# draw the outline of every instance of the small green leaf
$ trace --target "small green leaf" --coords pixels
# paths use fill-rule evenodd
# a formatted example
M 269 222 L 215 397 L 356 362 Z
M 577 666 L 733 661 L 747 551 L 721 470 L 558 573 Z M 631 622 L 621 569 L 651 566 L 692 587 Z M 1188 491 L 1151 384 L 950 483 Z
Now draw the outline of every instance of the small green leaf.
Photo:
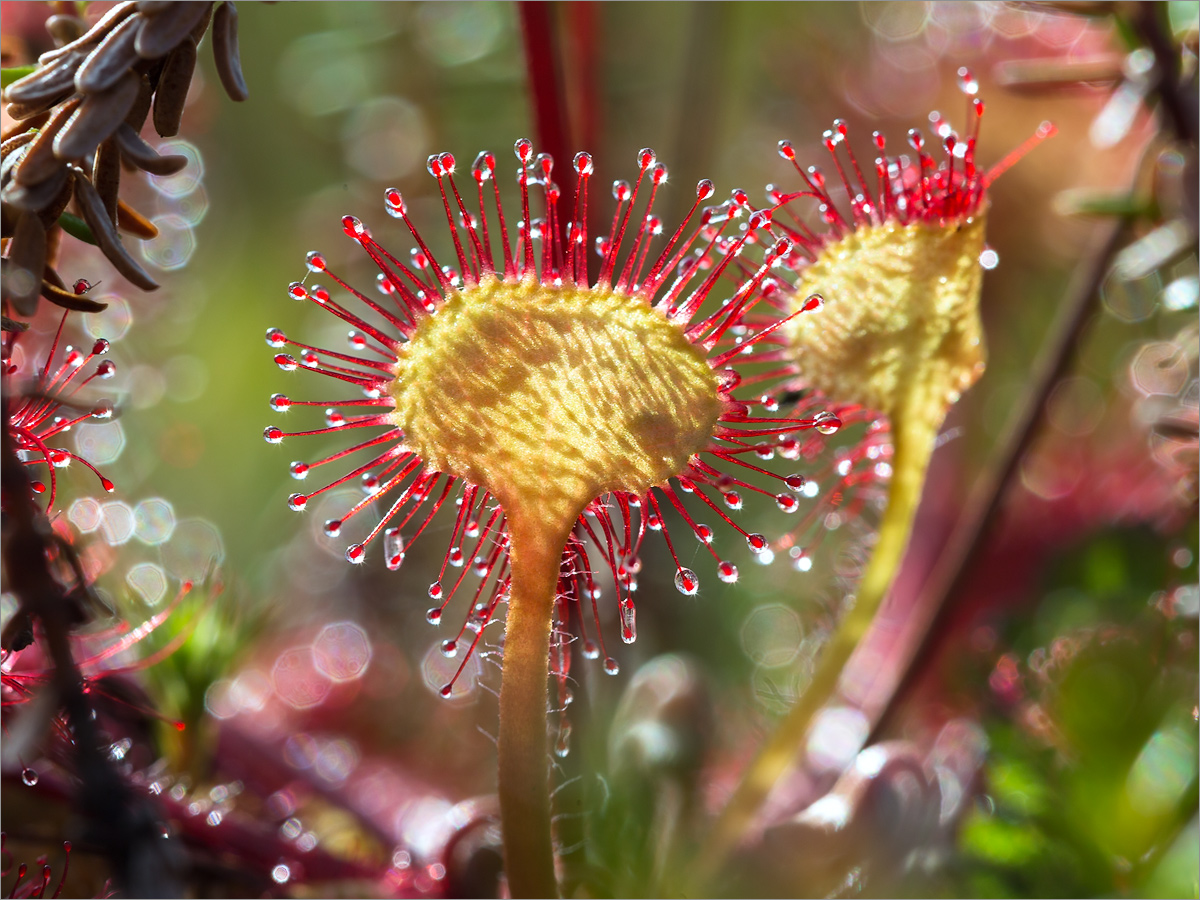
M 67 233 L 77 239 L 93 245 L 97 244 L 96 239 L 87 223 L 77 216 L 64 212 L 59 218 L 58 223 Z
M 12 83 L 36 71 L 37 65 L 27 65 L 0 69 L 0 87 L 6 88 Z

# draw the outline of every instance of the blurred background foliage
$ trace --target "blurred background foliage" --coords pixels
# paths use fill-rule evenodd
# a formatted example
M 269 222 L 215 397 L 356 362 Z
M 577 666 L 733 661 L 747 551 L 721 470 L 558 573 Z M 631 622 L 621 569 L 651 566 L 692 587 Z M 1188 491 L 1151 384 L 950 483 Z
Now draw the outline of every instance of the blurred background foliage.
M 819 134 L 842 116 L 861 155 L 875 129 L 897 144 L 936 109 L 962 128 L 966 110 L 954 71 L 971 66 L 987 106 L 978 159 L 992 165 L 1049 119 L 1059 131 L 993 186 L 988 239 L 1000 262 L 983 281 L 989 369 L 951 414 L 893 604 L 898 617 L 910 605 L 1014 408 L 1071 276 L 1109 210 L 1136 211 L 1130 242 L 1178 220 L 1192 231 L 1165 259 L 1125 256 L 1109 271 L 1070 375 L 1058 385 L 979 564 L 887 728 L 925 754 L 952 723 L 970 722 L 980 759 L 940 790 L 941 828 L 891 870 L 852 861 L 826 878 L 769 866 L 739 887 L 750 892 L 1014 896 L 1197 896 L 1196 336 L 1195 151 L 1165 137 L 1135 91 L 1127 30 L 1099 3 L 1089 16 L 1056 4 L 936 3 L 606 3 L 560 9 L 560 20 L 596 57 L 595 106 L 569 112 L 603 179 L 630 176 L 637 148 L 650 145 L 670 168 L 664 221 L 675 222 L 702 176 L 724 189 L 791 182 L 774 144 L 790 138 L 803 164 L 823 162 Z M 198 585 L 139 652 L 183 644 L 138 676 L 164 718 L 157 741 L 188 796 L 214 785 L 265 783 L 255 753 L 291 775 L 240 808 L 371 869 L 393 872 L 430 837 L 413 832 L 459 802 L 494 790 L 495 665 L 482 658 L 450 703 L 435 696 L 448 671 L 424 614 L 451 522 L 445 519 L 415 545 L 399 573 L 343 562 L 350 535 L 327 539 L 319 528 L 356 494 L 338 491 L 300 516 L 287 510 L 288 461 L 316 454 L 309 446 L 263 444 L 272 392 L 312 397 L 321 389 L 279 372 L 261 338 L 270 325 L 324 347 L 344 341 L 341 324 L 284 296 L 312 248 L 363 284 L 371 268 L 338 222 L 352 212 L 397 254 L 412 242 L 383 212 L 382 189 L 398 186 L 437 254 L 449 249 L 427 155 L 495 150 L 506 173 L 513 140 L 535 135 L 517 11 L 511 3 L 243 3 L 239 37 L 250 101 L 223 103 L 210 67 L 196 80 L 175 150 L 196 158 L 183 173 L 145 185 L 140 199 L 163 233 L 142 249 L 164 286 L 149 296 L 117 282 L 98 253 L 72 246 L 61 270 L 104 283 L 91 295 L 112 303 L 104 313 L 77 317 L 86 334 L 113 338 L 119 418 L 76 434 L 119 487 L 114 499 L 72 470 L 66 518 L 79 530 L 103 592 L 136 622 L 169 603 L 185 579 Z M 650 544 L 641 578 L 639 642 L 619 649 L 620 677 L 582 670 L 565 774 L 593 771 L 579 801 L 589 834 L 579 881 L 617 893 L 680 890 L 655 849 L 630 855 L 629 821 L 658 823 L 665 783 L 698 795 L 693 819 L 718 806 L 749 756 L 798 692 L 862 562 L 875 519 L 866 513 L 825 519 L 810 571 L 797 571 L 785 554 L 760 569 L 738 548 L 739 584 L 706 578 L 696 599 L 675 592 L 664 546 Z M 621 694 L 641 665 L 667 652 L 688 660 L 673 676 L 693 731 L 651 710 L 690 750 L 639 775 L 655 780 L 648 792 L 622 788 L 623 735 L 642 714 L 628 696 L 609 731 Z M 381 825 L 344 797 L 368 761 L 395 774 L 390 803 L 425 796 L 424 817 Z M 1194 89 L 1197 3 L 1171 2 L 1167 14 Z M 38 4 L 4 4 L 4 33 L 46 50 Z M 45 840 L 56 832 L 27 824 L 43 820 L 5 783 L 5 831 Z M 750 509 L 746 530 L 778 534 L 777 511 Z M 812 775 L 814 797 L 832 784 L 831 768 Z M 309 891 L 278 877 L 257 889 Z M 602 608 L 610 642 L 616 645 L 615 610 Z M 48 335 L 58 320 L 45 315 L 32 328 Z M 1160 424 L 1191 421 L 1190 438 Z M 388 893 L 387 875 L 362 890 Z M 903 805 L 891 829 L 910 827 Z

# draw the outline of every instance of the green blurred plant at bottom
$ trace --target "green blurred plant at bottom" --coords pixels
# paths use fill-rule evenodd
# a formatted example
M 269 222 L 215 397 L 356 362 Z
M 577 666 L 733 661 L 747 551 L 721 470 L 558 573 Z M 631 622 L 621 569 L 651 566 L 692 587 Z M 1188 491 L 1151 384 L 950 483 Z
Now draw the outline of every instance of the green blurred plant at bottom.
M 211 776 L 216 722 L 206 709 L 206 695 L 211 685 L 231 674 L 262 632 L 266 617 L 263 605 L 236 601 L 228 594 L 216 576 L 210 576 L 205 582 L 195 585 L 176 610 L 140 644 L 143 659 L 162 652 L 174 643 L 180 645 L 144 670 L 146 685 L 156 702 L 156 708 L 164 718 L 158 729 L 159 746 L 172 771 L 188 774 L 194 782 Z
M 1039 661 L 1023 680 L 1028 694 L 1008 715 L 993 715 L 987 722 L 991 751 L 984 777 L 987 797 L 966 816 L 959 835 L 956 894 L 975 896 L 1196 896 L 1200 886 L 1200 857 L 1195 839 L 1197 806 L 1197 625 L 1194 610 L 1175 610 L 1164 590 L 1166 553 L 1160 537 L 1144 529 L 1101 533 L 1061 559 L 1048 580 L 1040 612 L 1013 639 L 1014 656 Z M 1189 591 L 1196 581 L 1195 559 L 1174 577 Z M 1191 524 L 1185 545 L 1196 546 L 1196 524 Z

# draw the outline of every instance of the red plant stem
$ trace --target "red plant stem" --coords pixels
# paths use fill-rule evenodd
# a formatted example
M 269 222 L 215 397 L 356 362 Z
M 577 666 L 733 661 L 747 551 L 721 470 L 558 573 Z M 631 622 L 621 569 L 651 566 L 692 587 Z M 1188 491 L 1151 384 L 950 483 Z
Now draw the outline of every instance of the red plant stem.
M 601 33 L 600 6 L 595 0 L 578 0 L 564 5 L 567 39 L 569 46 L 569 60 L 565 60 L 568 91 L 570 95 L 567 110 L 571 120 L 570 132 L 582 149 L 599 152 L 602 121 L 598 76 L 600 68 L 598 54 Z
M 555 160 L 554 178 L 563 189 L 562 196 L 574 196 L 576 176 L 572 163 L 572 145 L 568 131 L 567 107 L 564 89 L 562 56 L 556 21 L 557 3 L 522 0 L 518 5 L 533 112 L 539 150 L 549 153 Z
M 1044 420 L 1047 401 L 1056 385 L 1072 367 L 1102 283 L 1125 236 L 1127 223 L 1123 218 L 1107 225 L 1095 242 L 1087 262 L 1076 270 L 1076 275 L 1035 364 L 1025 396 L 984 473 L 979 478 L 951 535 L 905 625 L 893 663 L 878 675 L 893 682 L 873 691 L 879 699 L 863 710 L 874 723 L 869 741 L 877 740 L 890 723 L 903 698 L 943 637 L 943 625 L 971 570 L 986 545 L 986 540 L 1021 462 Z
M 568 131 L 576 149 L 597 153 L 605 149 L 602 145 L 603 110 L 600 83 L 601 64 L 598 51 L 602 41 L 601 5 L 593 0 L 575 0 L 564 5 L 567 41 L 569 53 L 563 61 L 567 95 Z M 601 235 L 605 227 L 604 203 L 593 203 L 588 207 L 588 235 Z M 585 260 L 590 278 L 596 274 L 598 258 L 585 247 Z

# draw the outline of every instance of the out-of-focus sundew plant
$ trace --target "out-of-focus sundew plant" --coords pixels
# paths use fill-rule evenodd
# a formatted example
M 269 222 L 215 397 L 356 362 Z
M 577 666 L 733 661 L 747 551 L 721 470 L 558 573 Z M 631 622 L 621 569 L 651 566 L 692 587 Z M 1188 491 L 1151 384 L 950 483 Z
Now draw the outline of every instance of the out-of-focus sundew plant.
M 2 880 L 9 896 L 1198 896 L 1198 648 L 1197 3 L 225 3 L 3 3 L 3 311 Z

